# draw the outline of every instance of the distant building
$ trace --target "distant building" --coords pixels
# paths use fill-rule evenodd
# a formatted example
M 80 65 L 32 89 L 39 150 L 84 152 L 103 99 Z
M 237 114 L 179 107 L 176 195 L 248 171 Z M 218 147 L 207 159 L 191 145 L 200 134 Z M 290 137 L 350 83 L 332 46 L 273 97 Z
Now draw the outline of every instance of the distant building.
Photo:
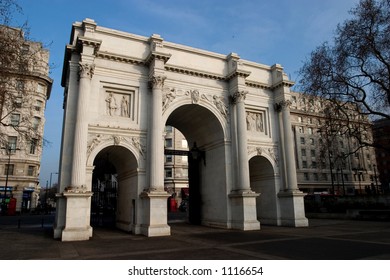
M 306 193 L 333 193 L 341 195 L 347 195 L 368 194 L 378 192 L 378 187 L 375 182 L 376 166 L 376 161 L 375 152 L 373 147 L 366 147 L 359 149 L 355 152 L 357 145 L 354 139 L 341 134 L 329 135 L 320 132 L 322 126 L 326 120 L 323 111 L 324 100 L 316 99 L 311 98 L 302 94 L 293 92 L 292 94 L 291 115 L 291 120 L 294 139 L 294 144 L 296 159 L 298 185 L 300 190 Z M 371 124 L 365 120 L 366 134 L 372 138 Z
M 1 134 L 0 167 L 0 201 L 4 208 L 4 202 L 8 203 L 11 198 L 16 199 L 16 211 L 28 211 L 37 207 L 40 189 L 39 178 L 43 138 L 43 130 L 45 121 L 44 110 L 51 91 L 52 80 L 49 76 L 49 51 L 43 48 L 41 43 L 26 40 L 21 30 L 9 27 L 1 26 L 0 31 L 3 44 L 8 40 L 7 46 L 3 46 L 2 52 L 13 59 L 8 60 L 3 58 L 0 68 L 2 98 L 0 102 L 1 110 L 1 121 L 0 130 Z
M 375 121 L 373 129 L 376 145 L 380 147 L 376 149 L 377 164 L 376 169 L 376 174 L 374 174 L 375 178 L 374 179 L 379 181 L 382 187 L 382 191 L 386 193 L 390 193 L 390 120 L 386 119 L 380 119 L 382 120 Z

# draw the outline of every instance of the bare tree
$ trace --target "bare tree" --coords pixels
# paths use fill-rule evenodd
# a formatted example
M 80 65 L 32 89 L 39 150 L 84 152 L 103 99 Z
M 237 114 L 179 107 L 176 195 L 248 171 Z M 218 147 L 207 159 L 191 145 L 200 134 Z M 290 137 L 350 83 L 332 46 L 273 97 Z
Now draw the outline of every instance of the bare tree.
M 42 136 L 43 124 L 40 119 L 36 117 L 36 110 L 44 110 L 46 102 L 47 94 L 51 92 L 44 90 L 40 93 L 36 86 L 39 82 L 49 88 L 52 83 L 51 79 L 47 77 L 49 68 L 48 65 L 48 51 L 43 48 L 41 43 L 35 42 L 28 40 L 29 31 L 26 22 L 21 26 L 15 27 L 11 27 L 14 13 L 21 13 L 21 7 L 13 0 L 0 0 L 0 99 L 0 145 L 3 147 L 9 145 L 9 137 L 17 137 L 19 143 L 26 145 L 32 141 L 36 142 L 34 145 L 40 146 L 43 140 Z M 38 95 L 42 95 L 40 104 L 37 100 Z
M 370 134 L 370 122 L 381 118 L 390 119 L 390 0 L 361 0 L 359 4 L 350 11 L 352 17 L 337 27 L 333 44 L 326 42 L 315 49 L 300 70 L 299 89 L 303 92 L 327 100 L 327 105 L 323 107 L 323 112 L 328 120 L 323 126 L 322 130 L 328 133 L 335 133 L 354 138 L 359 147 L 368 146 L 374 146 L 373 140 Z

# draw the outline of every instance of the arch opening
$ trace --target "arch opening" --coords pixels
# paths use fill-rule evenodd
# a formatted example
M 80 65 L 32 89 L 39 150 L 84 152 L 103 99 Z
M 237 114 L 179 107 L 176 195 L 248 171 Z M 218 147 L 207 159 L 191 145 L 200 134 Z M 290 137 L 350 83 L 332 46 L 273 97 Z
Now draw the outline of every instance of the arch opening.
M 187 160 L 187 170 L 185 173 L 188 184 L 188 190 L 186 191 L 175 188 L 173 196 L 183 203 L 179 206 L 179 210 L 186 211 L 187 218 L 190 223 L 199 224 L 217 223 L 221 221 L 226 221 L 226 209 L 227 205 L 226 196 L 226 151 L 223 128 L 217 117 L 209 110 L 199 105 L 193 104 L 188 105 L 184 105 L 174 110 L 169 116 L 165 124 L 176 129 L 186 138 L 188 155 Z M 182 179 L 175 176 L 175 171 L 173 174 L 173 181 Z M 168 132 L 165 139 L 167 144 L 167 137 L 171 137 Z M 184 209 L 180 209 L 184 202 Z
M 135 211 L 135 207 L 131 207 L 132 203 L 135 199 L 137 190 L 137 162 L 135 156 L 126 148 L 119 146 L 110 146 L 101 150 L 96 156 L 93 163 L 94 167 L 92 175 L 92 188 L 93 195 L 91 199 L 91 226 L 112 227 L 118 226 L 118 221 L 126 221 L 129 223 L 134 223 Z
M 274 170 L 272 165 L 268 159 L 263 156 L 253 156 L 249 161 L 250 179 L 250 183 L 251 189 L 257 193 L 260 193 L 256 200 L 256 205 L 257 219 L 263 224 L 276 224 L 278 212 L 277 207 L 277 192 L 276 187 Z

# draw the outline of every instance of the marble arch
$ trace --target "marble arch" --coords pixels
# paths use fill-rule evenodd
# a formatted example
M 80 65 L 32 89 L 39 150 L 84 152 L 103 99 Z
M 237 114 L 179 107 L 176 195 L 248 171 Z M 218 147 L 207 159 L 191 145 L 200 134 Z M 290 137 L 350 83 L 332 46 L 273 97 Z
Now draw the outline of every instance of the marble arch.
M 204 168 L 201 180 L 204 186 L 212 186 L 203 199 L 209 200 L 208 213 L 201 222 L 205 225 L 244 230 L 260 230 L 260 222 L 286 226 L 308 226 L 303 204 L 303 193 L 298 190 L 290 118 L 290 87 L 294 84 L 288 78 L 279 64 L 269 66 L 242 59 L 235 53 L 224 55 L 168 42 L 156 34 L 146 37 L 98 26 L 94 20 L 88 19 L 73 24 L 69 43 L 66 48 L 63 74 L 61 83 L 64 88 L 64 116 L 54 237 L 64 241 L 87 240 L 94 234 L 90 224 L 91 206 L 91 179 L 94 167 L 93 161 L 100 151 L 112 146 L 117 157 L 123 160 L 126 156 L 136 168 L 125 176 L 124 184 L 131 186 L 132 193 L 125 193 L 119 210 L 122 214 L 116 225 L 121 229 L 148 236 L 159 236 L 170 235 L 170 228 L 167 221 L 167 193 L 164 189 L 164 127 L 168 122 L 183 126 L 195 125 L 192 138 L 203 137 L 207 160 L 213 163 Z M 259 190 L 271 181 L 258 180 L 253 182 L 250 177 L 265 165 L 274 169 L 272 197 L 267 208 L 255 207 L 259 203 Z M 206 138 L 213 134 L 218 143 L 211 145 Z M 263 159 L 250 166 L 252 156 Z M 211 203 L 216 196 L 221 203 Z M 131 206 L 133 211 L 124 211 Z M 258 212 L 265 211 L 267 217 Z

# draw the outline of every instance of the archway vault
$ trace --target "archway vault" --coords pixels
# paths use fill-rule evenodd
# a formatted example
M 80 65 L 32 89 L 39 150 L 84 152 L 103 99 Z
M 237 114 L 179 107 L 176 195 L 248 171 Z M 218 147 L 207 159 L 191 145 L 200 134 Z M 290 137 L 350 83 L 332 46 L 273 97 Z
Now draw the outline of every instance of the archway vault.
M 196 181 L 197 186 L 190 185 L 190 197 L 196 193 L 199 198 L 195 201 L 190 202 L 190 209 L 196 202 L 196 207 L 200 207 L 200 223 L 206 225 L 212 224 L 227 227 L 226 222 L 228 219 L 228 201 L 225 196 L 228 192 L 230 168 L 229 157 L 227 151 L 229 147 L 226 141 L 223 125 L 218 117 L 210 109 L 197 104 L 184 104 L 171 111 L 166 119 L 166 125 L 172 126 L 179 130 L 187 140 L 190 148 L 196 143 L 198 148 L 204 152 L 206 161 L 200 161 L 197 165 L 198 171 Z M 193 186 L 199 188 L 199 193 L 193 189 Z
M 256 199 L 256 203 L 257 219 L 263 224 L 272 224 L 276 225 L 279 223 L 278 220 L 277 195 L 278 191 L 277 181 L 275 177 L 274 167 L 273 166 L 269 159 L 264 156 L 260 155 L 256 155 L 251 157 L 249 161 L 250 179 L 250 185 L 252 190 L 260 194 Z

